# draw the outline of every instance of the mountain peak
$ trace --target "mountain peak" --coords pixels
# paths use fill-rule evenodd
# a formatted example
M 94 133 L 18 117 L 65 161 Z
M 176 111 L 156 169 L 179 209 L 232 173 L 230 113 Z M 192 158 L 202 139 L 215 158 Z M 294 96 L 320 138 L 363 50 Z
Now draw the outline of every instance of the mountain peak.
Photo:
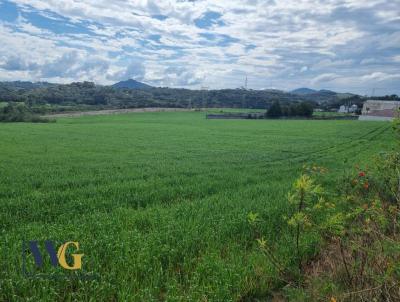
M 152 87 L 148 85 L 138 81 L 132 79 L 128 79 L 128 80 L 118 82 L 113 85 L 111 85 L 115 88 L 119 88 L 134 89 L 145 89 L 150 88 Z
M 290 91 L 291 93 L 296 94 L 303 95 L 308 94 L 312 94 L 317 92 L 318 91 L 308 88 L 303 87 L 301 88 L 300 88 Z

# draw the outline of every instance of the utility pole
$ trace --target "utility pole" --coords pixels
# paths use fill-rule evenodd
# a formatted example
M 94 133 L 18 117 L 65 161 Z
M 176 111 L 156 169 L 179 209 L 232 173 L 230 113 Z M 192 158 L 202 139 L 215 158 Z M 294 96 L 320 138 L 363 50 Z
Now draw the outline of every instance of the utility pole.
M 244 87 L 243 86 L 244 90 L 242 96 L 242 108 L 246 108 L 246 94 L 248 83 L 248 79 L 246 74 L 245 80 Z
M 209 89 L 209 87 L 207 86 L 202 86 L 201 88 L 202 94 L 201 92 L 202 96 L 202 107 L 205 108 L 206 108 L 206 98 L 207 92 Z

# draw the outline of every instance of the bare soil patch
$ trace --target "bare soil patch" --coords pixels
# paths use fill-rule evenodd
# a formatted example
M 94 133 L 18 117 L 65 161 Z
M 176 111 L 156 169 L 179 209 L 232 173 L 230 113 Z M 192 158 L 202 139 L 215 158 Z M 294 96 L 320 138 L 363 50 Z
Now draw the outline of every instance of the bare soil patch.
M 61 118 L 64 117 L 74 117 L 87 116 L 98 115 L 121 114 L 131 113 L 138 112 L 136 113 L 145 112 L 164 112 L 191 111 L 191 109 L 177 108 L 160 108 L 157 107 L 153 108 L 140 108 L 120 109 L 116 109 L 100 110 L 94 111 L 74 112 L 70 112 L 60 113 L 45 115 L 43 117 Z

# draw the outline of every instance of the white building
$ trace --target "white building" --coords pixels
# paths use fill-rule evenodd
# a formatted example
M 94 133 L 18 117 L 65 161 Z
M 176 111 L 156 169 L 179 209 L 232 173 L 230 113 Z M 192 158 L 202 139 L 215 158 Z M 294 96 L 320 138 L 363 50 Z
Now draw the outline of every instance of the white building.
M 345 105 L 341 105 L 338 111 L 340 113 L 354 113 L 356 112 L 358 108 L 357 105 L 354 104 L 350 106 L 351 107 Z
M 359 118 L 359 120 L 380 121 L 391 121 L 395 117 L 399 117 L 400 101 L 391 101 L 371 100 L 367 100 L 363 105 L 362 114 Z
M 354 104 L 347 110 L 351 113 L 353 113 L 357 112 L 358 108 L 359 107 L 355 104 Z

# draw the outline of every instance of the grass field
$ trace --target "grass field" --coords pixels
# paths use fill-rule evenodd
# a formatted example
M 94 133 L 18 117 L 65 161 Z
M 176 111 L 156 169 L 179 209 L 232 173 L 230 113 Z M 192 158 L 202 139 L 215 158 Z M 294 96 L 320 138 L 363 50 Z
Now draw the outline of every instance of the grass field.
M 59 119 L 56 124 L 33 124 L 17 123 L 0 125 L 0 220 L 1 244 L 0 301 L 85 301 L 234 301 L 267 297 L 277 285 L 269 277 L 272 272 L 268 262 L 259 252 L 247 220 L 249 211 L 258 212 L 267 221 L 262 232 L 266 237 L 280 242 L 278 249 L 283 260 L 292 258 L 293 248 L 287 244 L 288 230 L 282 219 L 288 209 L 286 194 L 305 163 L 323 165 L 330 170 L 325 181 L 329 188 L 346 168 L 358 163 L 368 163 L 372 155 L 394 146 L 389 123 L 349 121 L 267 120 L 205 120 L 205 112 L 164 112 Z M 22 261 L 21 250 L 22 240 L 79 241 L 83 252 L 83 272 L 96 274 L 99 278 L 88 281 L 72 279 L 49 280 L 45 279 L 28 279 L 21 273 Z
M 204 111 L 208 113 L 262 113 L 266 112 L 266 109 L 255 109 L 237 108 L 205 108 L 201 110 Z
M 318 112 L 319 111 L 314 111 L 313 115 L 316 116 L 350 116 L 353 114 L 351 113 L 344 113 L 328 111 Z

